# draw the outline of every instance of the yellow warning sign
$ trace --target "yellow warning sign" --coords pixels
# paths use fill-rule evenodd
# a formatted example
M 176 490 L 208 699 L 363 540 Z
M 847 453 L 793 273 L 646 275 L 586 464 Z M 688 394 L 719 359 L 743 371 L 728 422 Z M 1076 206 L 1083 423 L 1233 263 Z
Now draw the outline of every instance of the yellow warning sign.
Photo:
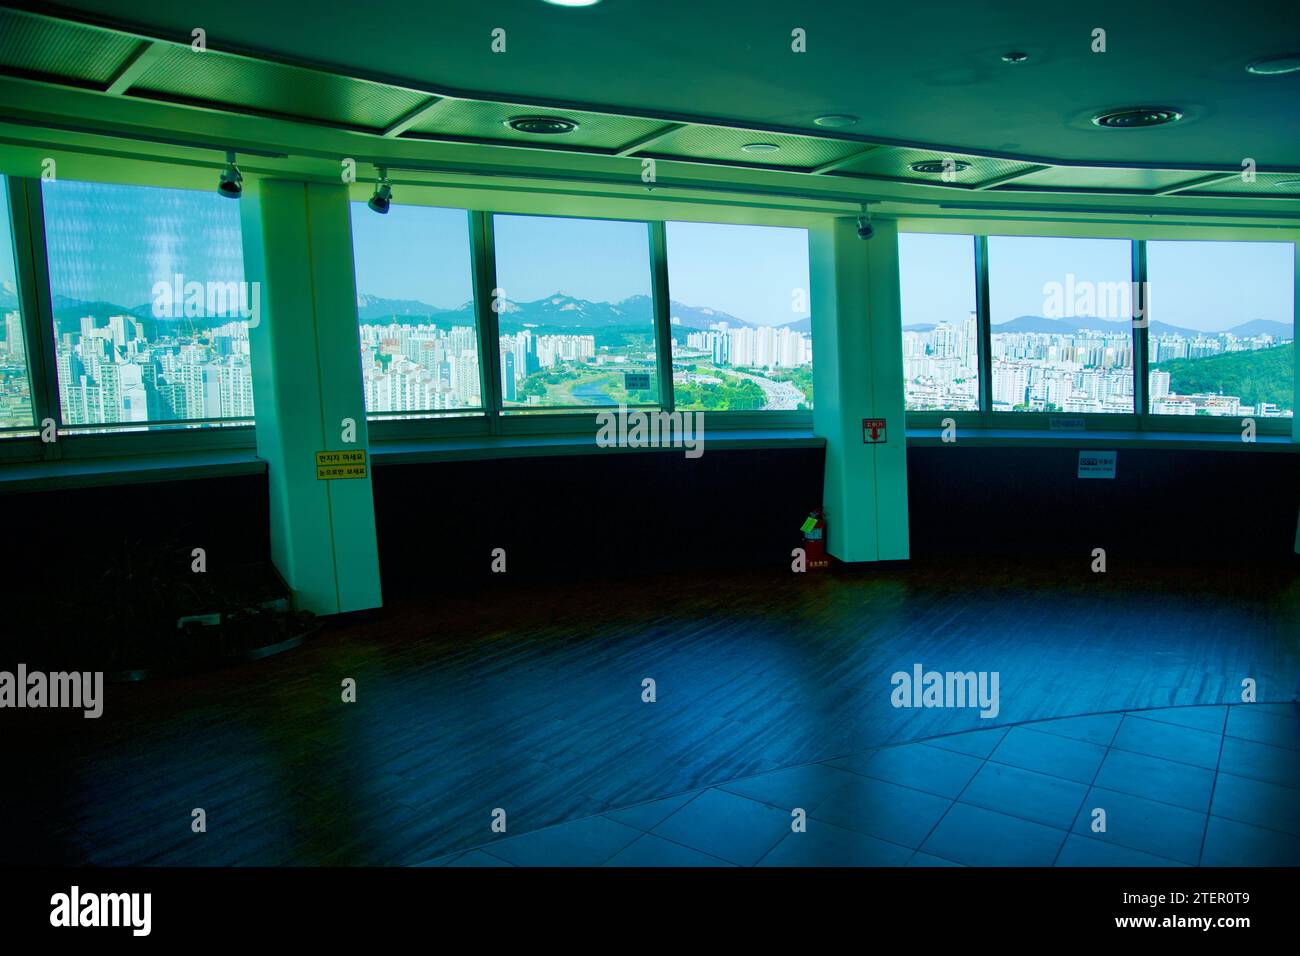
M 358 450 L 355 451 L 320 451 L 315 454 L 317 480 L 351 479 L 367 477 L 366 451 Z

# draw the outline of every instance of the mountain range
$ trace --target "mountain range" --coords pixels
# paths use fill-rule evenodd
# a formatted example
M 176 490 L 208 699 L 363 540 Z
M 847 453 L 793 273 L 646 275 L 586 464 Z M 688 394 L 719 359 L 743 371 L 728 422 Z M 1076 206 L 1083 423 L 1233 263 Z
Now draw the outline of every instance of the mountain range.
M 518 302 L 507 299 L 500 313 L 499 324 L 504 328 L 538 326 L 550 328 L 605 328 L 649 324 L 652 316 L 652 299 L 646 295 L 633 296 L 617 302 L 602 302 L 583 299 L 559 291 L 534 301 Z M 360 321 L 372 324 L 390 319 L 406 325 L 431 320 L 436 324 L 450 321 L 469 322 L 473 302 L 466 302 L 453 309 L 439 308 L 417 300 L 390 299 L 364 294 L 358 296 L 358 313 Z M 675 326 L 703 330 L 718 322 L 726 322 L 729 327 L 760 328 L 758 324 L 712 308 L 691 306 L 670 300 L 670 314 Z M 810 319 L 806 317 L 783 324 L 793 331 L 810 331 Z
M 1085 329 L 1109 331 L 1111 327 L 1118 334 L 1124 334 L 1131 324 L 1127 321 L 1108 321 L 1096 319 L 1076 318 L 1051 319 L 1040 316 L 1023 315 L 1007 322 L 993 325 L 992 332 L 1042 333 L 1067 334 Z M 1267 333 L 1279 340 L 1293 338 L 1293 331 L 1290 325 L 1272 320 L 1256 319 L 1223 330 L 1239 337 L 1249 337 Z M 1156 335 L 1179 335 L 1189 339 L 1205 333 L 1154 320 L 1150 324 L 1149 333 Z M 905 324 L 904 329 L 917 332 L 935 329 L 935 323 Z
M 638 295 L 614 303 L 585 300 L 559 292 L 531 302 L 507 301 L 498 318 L 502 330 L 509 332 L 531 327 L 608 330 L 645 325 L 651 322 L 652 304 L 650 296 Z M 358 295 L 357 304 L 359 320 L 370 325 L 392 320 L 401 324 L 463 325 L 472 322 L 472 301 L 453 308 L 442 308 L 417 300 Z M 151 324 L 185 320 L 155 319 L 150 302 L 130 308 L 102 301 L 91 302 L 55 294 L 52 301 L 57 326 L 75 332 L 82 316 L 93 315 L 102 322 L 111 315 L 130 314 L 144 322 L 147 334 Z M 994 327 L 995 332 L 1044 333 L 1066 334 L 1084 329 L 1108 329 L 1121 333 L 1127 329 L 1129 322 L 1074 318 L 1049 319 L 1041 316 L 1023 315 Z M 673 326 L 700 331 L 724 321 L 729 327 L 758 328 L 763 326 L 719 310 L 669 301 Z M 1256 318 L 1224 330 L 1241 338 L 1268 334 L 1280 341 L 1294 338 L 1290 324 Z M 1167 334 L 1193 338 L 1203 332 L 1154 320 L 1149 329 L 1155 335 Z M 7 282 L 0 285 L 0 308 L 17 308 L 16 291 Z M 812 331 L 810 318 L 804 317 L 776 327 L 806 333 Z M 904 325 L 905 330 L 919 332 L 933 330 L 935 322 Z
M 529 302 L 506 301 L 497 321 L 504 332 L 517 331 L 526 328 L 611 330 L 651 324 L 652 300 L 648 295 L 634 296 L 614 303 L 585 300 L 558 291 L 552 295 Z M 419 300 L 387 298 L 364 294 L 357 297 L 358 320 L 368 325 L 392 321 L 405 325 L 430 324 L 448 327 L 473 323 L 473 302 L 466 302 L 452 308 L 437 307 Z M 151 302 L 129 307 L 102 301 L 88 301 L 55 294 L 51 302 L 59 330 L 76 331 L 83 316 L 93 316 L 102 322 L 112 315 L 129 314 L 141 320 L 147 335 L 153 325 L 186 320 L 154 318 Z M 712 308 L 690 306 L 674 301 L 669 304 L 673 326 L 703 330 L 716 323 L 725 322 L 731 327 L 761 328 L 758 324 Z M 804 317 L 779 326 L 802 332 L 811 332 L 811 318 Z M 0 307 L 17 307 L 17 297 L 8 289 L 0 287 Z

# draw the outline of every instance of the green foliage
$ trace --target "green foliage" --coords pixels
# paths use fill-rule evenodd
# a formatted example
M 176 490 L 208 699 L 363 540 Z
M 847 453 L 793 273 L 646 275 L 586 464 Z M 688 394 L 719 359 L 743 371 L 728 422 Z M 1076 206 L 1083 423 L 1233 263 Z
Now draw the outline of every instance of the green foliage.
M 1262 402 L 1273 403 L 1284 409 L 1293 408 L 1294 342 L 1272 348 L 1191 359 L 1176 359 L 1152 365 L 1150 369 L 1170 372 L 1170 391 L 1180 395 L 1207 393 L 1239 396 L 1243 404 L 1257 406 Z
M 746 379 L 732 379 L 722 384 L 704 383 L 678 384 L 675 389 L 675 405 L 680 409 L 715 411 L 759 410 L 763 408 L 765 400 L 762 389 L 754 382 Z

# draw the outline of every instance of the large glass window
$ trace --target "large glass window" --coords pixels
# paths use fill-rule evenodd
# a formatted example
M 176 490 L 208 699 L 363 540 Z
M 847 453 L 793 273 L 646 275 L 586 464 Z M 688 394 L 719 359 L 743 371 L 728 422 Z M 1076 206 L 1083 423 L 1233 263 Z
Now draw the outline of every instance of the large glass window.
M 677 409 L 735 411 L 811 409 L 813 404 L 812 347 L 807 230 L 798 228 L 677 222 L 666 223 L 669 278 L 674 400 Z
M 996 412 L 1133 413 L 1134 404 L 1133 320 L 1131 243 L 1127 240 L 993 236 L 988 238 L 991 339 L 992 408 Z
M 898 235 L 905 404 L 908 411 L 937 410 L 977 411 L 980 406 L 979 359 L 980 337 L 977 318 L 974 237 L 969 235 L 902 234 Z
M 393 205 L 386 216 L 375 215 L 362 201 L 351 204 L 361 355 L 366 411 L 377 417 L 400 417 L 481 409 L 483 405 L 476 311 L 473 294 L 469 216 L 466 210 L 434 207 Z
M 7 179 L 0 176 L 0 241 L 0 346 L 0 430 L 31 428 L 35 424 L 28 367 L 29 350 L 26 342 L 17 285 L 14 240 L 9 214 Z
M 73 429 L 112 425 L 251 419 L 254 413 L 248 338 L 249 324 L 261 319 L 260 291 L 244 282 L 238 205 L 212 192 L 49 180 L 42 185 L 59 397 L 64 426 Z
M 647 223 L 509 215 L 494 216 L 496 284 L 493 306 L 497 314 L 502 402 L 506 410 L 544 408 L 555 410 L 588 406 L 656 404 L 659 398 L 648 227 Z
M 1147 268 L 1151 321 L 1148 333 L 1150 412 L 1160 415 L 1255 417 L 1290 417 L 1294 415 L 1294 247 L 1292 243 L 1260 242 L 1148 241 Z

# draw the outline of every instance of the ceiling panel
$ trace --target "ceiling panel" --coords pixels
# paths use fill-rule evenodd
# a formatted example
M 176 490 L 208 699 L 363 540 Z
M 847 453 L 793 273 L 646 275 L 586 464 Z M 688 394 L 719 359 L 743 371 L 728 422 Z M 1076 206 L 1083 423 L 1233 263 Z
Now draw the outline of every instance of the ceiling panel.
M 232 105 L 256 111 L 309 119 L 353 127 L 382 129 L 429 97 L 421 93 L 315 71 L 221 54 L 215 51 L 196 52 L 186 45 L 167 48 L 155 63 L 129 91 L 134 95 L 147 94 L 157 97 Z
M 444 99 L 433 107 L 430 113 L 409 129 L 410 134 L 493 140 L 498 140 L 516 145 L 535 144 L 546 146 L 577 146 L 595 149 L 616 150 L 667 126 L 664 121 L 569 110 L 559 110 L 471 100 Z M 506 125 L 509 120 L 520 116 L 555 116 L 575 122 L 579 125 L 573 132 L 558 135 L 521 133 Z
M 893 141 L 949 144 L 954 151 L 1018 153 L 1062 159 L 1157 165 L 1237 163 L 1246 147 L 1257 157 L 1300 156 L 1300 123 L 1296 122 L 1296 77 L 1248 74 L 1246 65 L 1261 56 L 1297 51 L 1296 0 L 1146 2 L 1097 0 L 1086 4 L 933 0 L 921 3 L 746 1 L 656 0 L 654 4 L 610 0 L 579 12 L 534 0 L 390 0 L 382 4 L 244 0 L 60 0 L 61 5 L 147 25 L 165 35 L 187 37 L 195 24 L 241 48 L 267 50 L 291 61 L 333 63 L 357 72 L 409 78 L 410 86 L 512 92 L 547 101 L 585 103 L 588 110 L 611 113 L 631 108 L 665 115 L 726 118 L 734 125 L 815 129 L 814 116 L 830 111 L 863 117 L 861 128 Z M 1160 130 L 1100 130 L 1081 118 L 1096 109 L 1132 105 L 1184 106 L 1188 120 Z M 508 27 L 509 53 L 491 55 L 489 30 Z M 1089 30 L 1105 27 L 1111 46 L 1103 56 L 1091 53 Z M 807 53 L 792 53 L 791 28 L 806 30 Z M 1028 62 L 1008 65 L 1001 57 L 1013 47 L 1030 54 Z
M 1300 199 L 1300 173 L 1258 173 L 1253 183 L 1243 182 L 1239 173 L 1230 179 L 1216 183 L 1210 183 L 1202 187 L 1186 190 L 1183 195 L 1209 194 L 1216 195 L 1239 195 L 1255 197 L 1272 196 Z M 1291 186 L 1279 186 L 1283 183 L 1295 183 Z
M 1035 168 L 1032 164 L 1010 160 L 985 158 L 926 150 L 883 147 L 833 171 L 830 175 L 852 177 L 883 177 L 915 182 L 973 187 Z M 955 171 L 952 181 L 945 181 L 941 173 L 919 173 L 912 170 L 911 164 L 921 162 L 941 162 L 950 158 L 956 163 L 968 163 L 970 168 Z
M 1049 167 L 1016 179 L 1005 187 L 1005 191 L 1024 189 L 1081 189 L 1101 191 L 1150 192 L 1170 187 L 1202 177 L 1206 173 L 1186 170 L 1125 169 L 1090 167 Z
M 822 138 L 709 126 L 686 126 L 647 147 L 643 155 L 666 159 L 685 158 L 808 170 L 841 159 L 868 148 L 867 144 Z M 742 148 L 750 144 L 770 144 L 779 147 L 775 152 L 748 152 Z
M 115 74 L 119 66 L 143 41 L 134 37 L 0 9 L 0 66 L 16 71 L 68 78 L 86 83 L 106 85 Z

